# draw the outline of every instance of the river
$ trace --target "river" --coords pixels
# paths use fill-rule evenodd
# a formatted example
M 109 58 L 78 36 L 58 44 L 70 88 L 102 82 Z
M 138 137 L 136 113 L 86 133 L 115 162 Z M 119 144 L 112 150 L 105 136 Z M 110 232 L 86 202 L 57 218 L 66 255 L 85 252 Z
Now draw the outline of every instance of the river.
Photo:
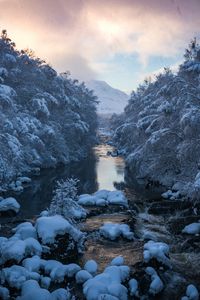
M 183 295 L 186 285 L 190 283 L 200 284 L 200 257 L 198 249 L 199 245 L 199 239 L 195 237 L 186 237 L 180 233 L 187 220 L 188 216 L 185 217 L 169 203 L 163 207 L 161 199 L 152 200 L 152 194 L 150 191 L 144 195 L 138 193 L 125 187 L 125 191 L 129 201 L 130 207 L 129 211 L 120 209 L 103 211 L 100 209 L 79 225 L 81 230 L 87 232 L 87 240 L 84 254 L 79 258 L 78 262 L 81 266 L 89 259 L 94 259 L 98 262 L 101 272 L 110 260 L 118 255 L 123 255 L 125 259 L 125 263 L 133 268 L 134 273 L 139 281 L 144 280 L 144 290 L 141 291 L 146 293 L 146 285 L 144 273 L 145 266 L 143 264 L 143 246 L 146 240 L 151 239 L 158 241 L 165 242 L 170 245 L 170 257 L 173 270 L 160 269 L 160 275 L 165 285 L 165 289 L 160 299 L 180 299 L 180 295 Z M 19 213 L 16 217 L 8 218 L 1 218 L 1 222 L 2 226 L 1 230 L 3 234 L 9 234 L 14 223 L 18 223 L 29 219 L 33 219 L 40 214 L 41 211 L 49 207 L 57 181 L 71 177 L 79 179 L 79 193 L 92 193 L 100 189 L 104 189 L 113 190 L 120 186 L 124 179 L 124 158 L 108 156 L 107 153 L 115 150 L 112 146 L 107 144 L 105 136 L 101 136 L 100 143 L 93 148 L 89 156 L 84 161 L 53 169 L 42 170 L 40 176 L 33 177 L 30 186 L 27 186 L 21 194 L 15 194 L 15 198 L 19 201 L 21 208 Z M 104 239 L 97 234 L 99 228 L 103 223 L 107 222 L 122 223 L 129 224 L 135 235 L 136 239 L 133 241 L 128 241 L 121 239 L 117 242 Z M 77 299 L 83 299 L 79 294 Z

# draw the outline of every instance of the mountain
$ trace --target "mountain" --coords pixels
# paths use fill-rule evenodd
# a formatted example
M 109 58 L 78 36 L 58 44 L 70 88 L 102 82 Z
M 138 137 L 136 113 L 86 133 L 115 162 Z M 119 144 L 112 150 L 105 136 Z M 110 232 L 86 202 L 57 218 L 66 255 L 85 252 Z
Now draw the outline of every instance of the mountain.
M 103 114 L 122 113 L 124 109 L 124 108 L 128 103 L 129 96 L 125 93 L 120 90 L 116 89 L 112 87 L 104 81 L 92 80 L 87 82 L 86 81 L 86 86 L 90 89 L 94 90 L 94 94 L 98 97 L 99 102 L 98 109 L 98 113 Z

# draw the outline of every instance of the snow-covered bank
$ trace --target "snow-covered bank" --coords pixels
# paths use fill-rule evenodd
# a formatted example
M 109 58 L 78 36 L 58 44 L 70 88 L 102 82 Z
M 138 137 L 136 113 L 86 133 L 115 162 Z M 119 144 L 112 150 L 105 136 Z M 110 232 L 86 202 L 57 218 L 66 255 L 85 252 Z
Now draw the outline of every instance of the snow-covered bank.
M 36 168 L 55 167 L 58 163 L 66 164 L 72 161 L 76 161 L 85 157 L 88 149 L 94 142 L 97 123 L 96 108 L 96 98 L 91 91 L 88 90 L 83 83 L 70 79 L 67 74 L 57 74 L 55 70 L 42 60 L 38 58 L 29 50 L 23 51 L 16 50 L 14 43 L 9 39 L 5 30 L 0 37 L 0 133 L 0 181 L 2 185 L 14 180 L 11 188 L 15 190 L 22 189 L 20 183 L 15 180 L 23 174 L 28 174 L 31 172 L 35 172 Z
M 137 91 L 132 93 L 129 102 L 123 114 L 118 117 L 113 117 L 114 136 L 114 140 L 119 149 L 126 156 L 127 176 L 128 183 L 147 187 L 161 185 L 166 190 L 170 187 L 173 192 L 179 191 L 181 196 L 187 196 L 195 200 L 200 200 L 200 175 L 199 171 L 200 163 L 200 146 L 199 142 L 200 134 L 200 115 L 199 111 L 200 91 L 200 47 L 194 40 L 186 51 L 185 60 L 180 66 L 177 74 L 173 74 L 170 70 L 166 68 L 163 74 L 157 75 L 155 82 L 146 81 L 138 87 Z

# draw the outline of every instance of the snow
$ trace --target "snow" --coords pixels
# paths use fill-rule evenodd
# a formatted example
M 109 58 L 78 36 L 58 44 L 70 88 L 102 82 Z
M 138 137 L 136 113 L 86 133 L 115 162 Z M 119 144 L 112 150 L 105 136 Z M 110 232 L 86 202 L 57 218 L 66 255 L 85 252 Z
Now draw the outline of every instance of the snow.
M 38 272 L 40 268 L 41 264 L 41 258 L 37 255 L 32 256 L 31 258 L 27 258 L 23 260 L 22 265 L 25 268 L 29 271 L 32 272 Z
M 130 295 L 133 296 L 139 297 L 138 283 L 136 279 L 132 278 L 133 279 L 130 279 L 128 284 L 129 284 Z
M 111 191 L 108 195 L 107 199 L 109 203 L 109 204 L 118 205 L 124 206 L 127 207 L 128 203 L 127 204 L 127 200 L 123 192 L 121 191 Z
M 98 269 L 98 265 L 97 265 L 96 261 L 92 260 L 89 260 L 85 263 L 84 268 L 84 269 L 90 273 L 90 274 L 94 275 L 96 274 Z
M 18 299 L 16 300 L 25 300 L 29 299 L 30 300 L 51 300 L 51 295 L 49 291 L 45 289 L 41 288 L 40 287 L 37 281 L 33 280 L 28 280 L 22 284 L 21 296 L 16 298 Z
M 23 240 L 29 237 L 31 237 L 37 239 L 37 233 L 35 227 L 31 224 L 33 223 L 27 222 L 26 222 L 19 224 L 19 225 L 11 230 L 16 234 L 13 235 L 18 237 L 18 238 Z
M 9 239 L 4 240 L 0 245 L 0 251 L 1 255 L 0 260 L 0 264 L 2 264 L 10 260 L 14 260 L 19 263 L 23 258 L 29 255 L 41 255 L 42 251 L 42 248 L 40 244 L 36 239 L 32 238 L 26 238 L 25 240 L 21 240 L 14 236 Z
M 84 194 L 80 195 L 78 200 L 78 204 L 85 206 L 92 206 L 94 205 L 99 206 L 114 205 L 118 205 L 127 207 L 128 205 L 127 199 L 122 191 L 112 191 L 104 190 L 100 190 L 93 194 L 94 195 Z
M 111 240 L 114 240 L 120 237 L 121 236 L 129 240 L 132 240 L 134 237 L 133 233 L 130 230 L 129 226 L 126 224 L 122 224 L 108 223 L 104 223 L 104 225 L 100 227 L 100 234 L 107 238 Z
M 114 296 L 107 294 L 101 294 L 98 296 L 98 300 L 118 300 L 118 298 Z
M 145 271 L 146 271 L 147 274 L 151 276 L 151 283 L 149 289 L 149 293 L 153 295 L 155 295 L 159 293 L 163 290 L 164 286 L 164 285 L 154 268 L 150 267 L 147 267 Z
M 100 101 L 99 105 L 97 107 L 99 113 L 103 114 L 122 113 L 125 106 L 128 102 L 128 95 L 125 93 L 119 90 L 112 87 L 105 82 L 103 81 L 92 80 L 87 82 L 86 81 L 86 86 L 93 90 L 94 90 L 94 94 L 98 97 L 98 101 Z
M 9 300 L 10 298 L 10 294 L 8 289 L 4 287 L 0 286 L 0 299 L 5 300 Z
M 22 184 L 29 183 L 31 182 L 31 178 L 29 177 L 23 176 L 25 177 L 18 177 L 17 180 L 19 182 Z
M 9 198 L 1 199 L 0 200 L 0 212 L 5 212 L 11 210 L 15 212 L 16 213 L 18 213 L 20 209 L 20 205 L 15 198 L 11 197 L 7 197 Z
M 76 241 L 80 240 L 82 238 L 83 234 L 60 215 L 55 215 L 53 216 L 49 216 L 39 217 L 36 221 L 36 223 L 35 227 L 39 236 L 44 244 L 50 243 L 50 244 L 54 243 L 57 235 L 63 235 L 67 233 Z
M 190 224 L 184 227 L 184 230 L 183 228 L 182 233 L 193 234 L 191 235 L 199 234 L 200 232 L 200 223 L 193 223 L 191 224 Z
M 23 267 L 22 266 L 14 265 L 8 268 L 3 268 L 1 274 L 1 281 L 3 285 L 6 281 L 11 288 L 13 287 L 19 289 L 20 289 L 25 282 L 30 279 L 33 279 L 39 281 L 40 277 L 40 276 L 38 273 L 34 272 L 30 272 Z
M 123 256 L 119 256 L 115 257 L 111 262 L 111 265 L 120 266 L 124 264 L 124 260 Z
M 124 300 L 128 299 L 127 296 L 127 292 L 128 294 L 127 288 L 121 283 L 128 279 L 130 271 L 129 267 L 127 266 L 110 266 L 106 268 L 105 268 L 104 272 L 97 275 L 94 278 L 90 279 L 84 283 L 83 288 L 83 292 L 87 300 L 91 300 L 102 299 L 106 294 L 105 299 L 115 299 Z
M 68 290 L 61 288 L 60 288 L 56 290 L 51 293 L 51 296 L 50 300 L 68 300 L 72 299 L 71 296 L 70 292 Z
M 105 189 L 101 189 L 103 190 L 99 190 L 93 194 L 93 195 L 99 199 L 105 199 L 106 200 L 108 196 L 108 194 L 111 192 Z
M 51 278 L 46 276 L 41 276 L 41 287 L 47 289 L 49 289 L 51 282 Z
M 199 300 L 199 293 L 196 287 L 192 284 L 191 284 L 187 286 L 186 292 L 186 296 L 184 296 L 180 299 L 183 300 Z
M 170 267 L 170 261 L 168 257 L 167 257 L 169 253 L 169 246 L 165 243 L 160 242 L 148 241 L 148 242 L 144 244 L 144 253 L 143 251 L 144 260 L 147 264 L 152 258 L 154 258 L 159 262 L 160 262 L 169 267 Z
M 76 278 L 76 282 L 79 284 L 82 284 L 93 277 L 88 271 L 84 270 L 79 270 L 81 271 L 77 272 L 75 278 Z
M 82 195 L 80 195 L 78 200 L 78 204 L 80 205 L 87 206 L 94 205 L 96 204 L 96 200 L 97 200 L 95 196 L 84 194 Z

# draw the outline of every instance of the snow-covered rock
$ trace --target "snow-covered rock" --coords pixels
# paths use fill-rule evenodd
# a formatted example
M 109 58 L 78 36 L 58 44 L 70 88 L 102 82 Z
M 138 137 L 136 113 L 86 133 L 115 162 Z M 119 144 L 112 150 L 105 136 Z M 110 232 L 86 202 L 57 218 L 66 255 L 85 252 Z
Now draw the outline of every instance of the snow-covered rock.
M 129 240 L 132 240 L 134 237 L 133 233 L 130 231 L 130 227 L 126 224 L 121 224 L 109 223 L 105 223 L 104 225 L 100 227 L 100 234 L 109 239 L 114 240 L 121 236 Z
M 8 198 L 2 199 L 0 199 L 0 212 L 13 211 L 16 213 L 18 213 L 20 209 L 20 205 L 15 198 L 9 197 Z
M 117 299 L 120 300 L 127 300 L 128 298 L 127 294 L 128 294 L 127 288 L 123 285 L 122 284 L 124 281 L 128 279 L 130 271 L 130 268 L 127 266 L 110 266 L 106 268 L 105 268 L 104 272 L 97 275 L 93 278 L 86 281 L 83 286 L 83 292 L 87 300 L 89 300 L 104 299 L 104 295 L 106 299 L 111 300 Z
M 67 233 L 76 241 L 77 241 L 82 238 L 83 234 L 60 215 L 56 215 L 54 216 L 40 217 L 36 220 L 36 224 L 35 227 L 39 236 L 44 244 L 50 243 L 50 244 L 54 243 L 57 235 L 63 235 Z
M 51 278 L 46 276 L 41 276 L 41 287 L 47 289 L 48 290 L 50 286 L 51 282 Z
M 37 281 L 33 280 L 28 280 L 22 284 L 21 296 L 16 298 L 18 299 L 16 300 L 28 300 L 26 299 L 33 300 L 37 299 L 40 300 L 51 300 L 51 295 L 49 291 L 45 289 L 41 288 L 40 287 Z
M 191 234 L 195 234 L 193 235 L 198 234 L 200 233 L 200 223 L 193 223 L 191 224 L 190 224 L 184 227 L 185 228 L 181 231 L 184 233 Z
M 25 222 L 20 224 L 19 225 L 11 230 L 14 232 L 14 236 L 17 236 L 18 238 L 23 240 L 30 237 L 37 239 L 37 233 L 35 227 L 29 222 Z
M 199 300 L 199 293 L 196 287 L 192 284 L 191 284 L 187 286 L 186 292 L 186 296 L 182 297 L 181 300 Z
M 75 276 L 76 280 L 77 283 L 82 284 L 93 277 L 88 271 L 84 270 L 81 270 L 77 272 Z
M 162 194 L 161 196 L 165 199 L 175 200 L 179 198 L 180 196 L 180 192 L 179 191 L 173 192 L 170 190 L 167 191 L 163 193 Z
M 124 264 L 124 260 L 123 256 L 119 256 L 115 257 L 111 262 L 111 265 L 120 266 Z
M 85 206 L 92 206 L 94 205 L 99 206 L 114 205 L 118 205 L 127 207 L 128 205 L 127 199 L 122 191 L 112 191 L 104 190 L 100 190 L 96 192 L 93 195 L 85 194 L 80 195 L 78 200 L 78 204 Z
M 159 293 L 163 290 L 164 286 L 164 285 L 157 273 L 152 267 L 147 267 L 146 269 L 146 273 L 151 276 L 151 283 L 149 289 L 149 293 L 153 295 L 155 295 Z
M 29 258 L 24 259 L 22 263 L 22 266 L 26 268 L 28 271 L 33 272 L 39 272 L 39 270 L 41 266 L 41 258 L 37 255 L 35 255 Z
M 111 192 L 109 190 L 103 189 L 101 190 L 99 190 L 93 194 L 93 195 L 99 199 L 105 199 L 106 200 L 108 196 L 108 194 Z
M 70 293 L 68 289 L 67 289 L 60 288 L 56 290 L 51 293 L 51 298 L 49 299 L 54 300 L 68 300 L 72 299 L 71 293 Z
M 30 255 L 38 255 L 40 256 L 42 252 L 42 248 L 39 242 L 35 239 L 30 237 L 23 240 L 19 239 L 14 236 L 9 239 L 4 240 L 0 245 L 0 251 L 1 255 L 0 260 L 0 264 L 2 264 L 10 260 L 14 260 L 19 263 L 22 259 Z
M 121 191 L 111 191 L 108 195 L 107 199 L 109 203 L 110 204 L 119 205 L 127 207 L 128 205 L 127 199 L 126 198 L 123 192 Z
M 30 272 L 22 266 L 14 265 L 8 268 L 3 268 L 1 274 L 1 281 L 3 285 L 5 282 L 12 288 L 22 289 L 21 288 L 22 286 L 27 280 L 32 279 L 38 281 L 39 281 L 40 277 L 40 276 L 38 273 L 34 272 Z
M 9 300 L 10 299 L 10 295 L 9 290 L 5 287 L 0 286 L 0 299 L 5 300 Z
M 90 274 L 94 275 L 96 274 L 98 269 L 98 265 L 97 265 L 96 261 L 92 260 L 89 260 L 85 263 L 84 268 L 84 269 L 90 273 Z
M 148 242 L 144 244 L 144 253 L 143 251 L 144 260 L 147 264 L 152 258 L 154 258 L 159 262 L 170 267 L 170 261 L 168 257 L 169 253 L 169 246 L 165 243 L 160 242 L 148 241 Z
M 78 204 L 85 206 L 96 205 L 96 201 L 97 199 L 96 197 L 91 195 L 83 194 L 84 195 L 80 195 L 78 200 Z
M 130 295 L 132 296 L 139 297 L 138 283 L 136 279 L 132 278 L 133 279 L 130 279 L 128 284 L 129 284 Z

